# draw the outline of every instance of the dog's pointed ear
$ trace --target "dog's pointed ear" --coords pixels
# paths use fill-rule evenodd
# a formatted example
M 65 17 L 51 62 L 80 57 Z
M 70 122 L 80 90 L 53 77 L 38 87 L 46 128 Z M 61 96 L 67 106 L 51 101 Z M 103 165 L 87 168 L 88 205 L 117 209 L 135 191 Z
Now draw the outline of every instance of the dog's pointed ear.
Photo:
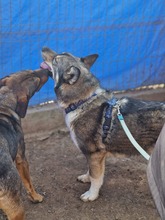
M 65 82 L 71 85 L 75 83 L 78 79 L 80 75 L 80 70 L 76 67 L 73 66 L 71 67 L 63 74 L 63 78 Z
M 42 50 L 42 52 L 41 52 L 43 60 L 51 67 L 52 66 L 52 62 L 54 58 L 57 54 L 57 53 L 52 50 L 51 49 L 47 47 L 43 47 Z
M 80 60 L 84 63 L 87 68 L 90 69 L 90 68 L 94 63 L 98 57 L 98 54 L 94 54 L 84 57 L 83 56 Z
M 25 117 L 28 105 L 28 100 L 29 102 L 27 95 L 22 94 L 21 96 L 20 94 L 17 101 L 16 112 L 21 118 L 24 118 Z

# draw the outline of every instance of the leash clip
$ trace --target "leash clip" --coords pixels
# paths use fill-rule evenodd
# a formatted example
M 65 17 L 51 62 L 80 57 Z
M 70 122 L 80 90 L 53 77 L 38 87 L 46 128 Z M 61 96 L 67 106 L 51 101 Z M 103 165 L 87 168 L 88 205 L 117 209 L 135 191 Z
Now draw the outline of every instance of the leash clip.
M 117 115 L 120 115 L 121 114 L 120 109 L 120 107 L 118 103 L 117 106 L 117 113 L 118 111 Z
M 116 107 L 117 107 L 117 115 L 119 120 L 124 120 L 124 119 L 120 111 L 120 105 L 118 103 Z

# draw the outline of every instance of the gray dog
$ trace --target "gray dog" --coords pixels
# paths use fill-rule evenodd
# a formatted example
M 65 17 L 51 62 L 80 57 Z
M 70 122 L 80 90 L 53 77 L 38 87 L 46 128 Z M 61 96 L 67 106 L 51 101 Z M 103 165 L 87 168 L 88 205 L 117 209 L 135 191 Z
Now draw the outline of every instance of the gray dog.
M 122 128 L 117 117 L 118 109 L 122 114 L 126 122 L 134 137 L 146 150 L 154 144 L 165 121 L 165 103 L 144 101 L 137 100 L 125 97 L 115 101 L 112 97 L 112 93 L 101 88 L 98 79 L 90 72 L 90 68 L 98 57 L 96 54 L 81 58 L 76 57 L 68 53 L 58 54 L 50 49 L 48 48 L 43 48 L 42 55 L 45 62 L 51 68 L 52 76 L 55 81 L 55 90 L 60 107 L 64 110 L 66 123 L 70 131 L 71 136 L 76 146 L 78 146 L 87 158 L 88 165 L 89 167 L 87 173 L 78 177 L 79 181 L 91 183 L 90 189 L 80 196 L 83 201 L 93 201 L 98 197 L 100 188 L 103 183 L 104 172 L 105 168 L 105 159 L 108 152 L 113 153 L 119 153 L 132 154 L 136 152 L 131 145 Z

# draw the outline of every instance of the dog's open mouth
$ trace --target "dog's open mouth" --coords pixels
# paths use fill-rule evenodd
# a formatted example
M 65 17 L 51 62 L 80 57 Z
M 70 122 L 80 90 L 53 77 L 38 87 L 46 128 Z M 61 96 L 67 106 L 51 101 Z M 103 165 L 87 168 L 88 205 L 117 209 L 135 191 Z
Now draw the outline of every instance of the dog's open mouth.
M 40 68 L 43 69 L 51 71 L 50 72 L 50 74 L 49 74 L 51 78 L 53 76 L 51 67 L 45 62 L 43 62 L 40 64 Z

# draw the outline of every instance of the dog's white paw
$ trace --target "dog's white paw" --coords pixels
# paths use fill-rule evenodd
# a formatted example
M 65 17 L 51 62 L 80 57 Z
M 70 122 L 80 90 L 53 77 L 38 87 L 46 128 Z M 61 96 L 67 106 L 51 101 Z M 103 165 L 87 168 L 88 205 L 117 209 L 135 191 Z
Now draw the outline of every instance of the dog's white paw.
M 82 201 L 86 202 L 91 201 L 93 201 L 97 199 L 99 194 L 97 193 L 92 193 L 90 190 L 81 195 L 81 197 L 80 197 Z
M 90 178 L 88 172 L 87 174 L 81 175 L 77 177 L 77 180 L 84 183 L 89 183 L 90 182 Z
M 89 179 L 91 183 L 90 189 L 86 192 L 83 194 L 82 194 L 80 198 L 85 202 L 89 201 L 93 201 L 98 198 L 99 194 L 99 191 L 101 186 L 103 182 L 103 176 L 98 177 L 100 178 L 95 179 L 91 177 L 90 176 L 88 171 L 87 174 L 81 176 L 81 177 L 83 176 L 84 177 L 85 175 L 85 181 L 87 176 L 88 178 L 87 177 L 87 181 L 89 177 Z

